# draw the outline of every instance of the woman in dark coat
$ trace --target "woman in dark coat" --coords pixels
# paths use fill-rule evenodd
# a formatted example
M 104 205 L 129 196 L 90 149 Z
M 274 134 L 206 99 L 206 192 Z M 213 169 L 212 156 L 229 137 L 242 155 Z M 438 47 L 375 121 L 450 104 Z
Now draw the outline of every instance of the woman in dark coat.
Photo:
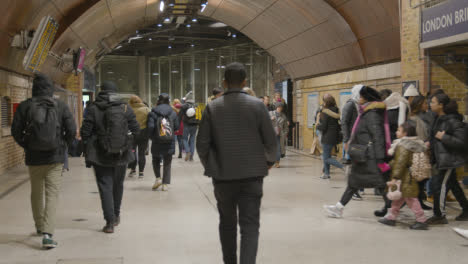
M 360 92 L 360 114 L 353 128 L 352 134 L 348 146 L 348 151 L 352 161 L 351 170 L 348 180 L 348 185 L 340 201 L 335 205 L 328 205 L 324 206 L 328 216 L 336 218 L 341 218 L 345 207 L 355 193 L 361 188 L 380 188 L 385 186 L 385 182 L 380 168 L 383 168 L 386 149 L 386 144 L 389 144 L 389 134 L 385 130 L 384 125 L 386 105 L 380 101 L 380 96 L 378 92 L 372 88 L 364 86 Z M 355 151 L 360 149 L 364 151 Z
M 175 142 L 176 138 L 173 134 L 173 139 L 170 143 L 160 142 L 155 133 L 159 133 L 157 126 L 158 118 L 167 117 L 173 125 L 173 132 L 179 130 L 179 123 L 177 115 L 169 104 L 169 94 L 164 93 L 159 96 L 157 106 L 148 114 L 148 132 L 153 141 L 151 149 L 152 154 L 153 168 L 156 178 L 155 184 L 153 186 L 152 190 L 157 190 L 162 184 L 162 190 L 166 192 L 171 181 L 171 169 L 172 157 L 175 152 Z M 160 163 L 162 158 L 163 160 L 163 179 L 161 183 L 161 178 Z
M 462 152 L 466 148 L 465 135 L 464 137 L 465 130 L 463 122 L 463 118 L 458 112 L 458 106 L 456 102 L 444 94 L 436 94 L 431 101 L 431 110 L 438 115 L 433 124 L 430 143 L 432 163 L 436 166 L 438 173 L 432 176 L 431 188 L 434 195 L 434 215 L 426 221 L 429 225 L 442 224 L 448 224 L 445 214 L 445 201 L 447 193 L 451 190 L 463 210 L 461 214 L 454 219 L 457 221 L 468 221 L 468 202 L 466 197 L 456 178 L 456 168 L 464 166 L 465 162 Z
M 323 150 L 322 156 L 323 164 L 323 175 L 320 177 L 323 179 L 330 179 L 330 164 L 341 169 L 344 170 L 344 166 L 339 162 L 332 157 L 331 154 L 332 150 L 339 142 L 340 125 L 339 122 L 340 117 L 338 108 L 337 108 L 335 99 L 331 95 L 327 94 L 323 97 L 324 104 L 324 108 L 320 116 L 320 121 L 316 128 L 322 132 L 321 142 Z

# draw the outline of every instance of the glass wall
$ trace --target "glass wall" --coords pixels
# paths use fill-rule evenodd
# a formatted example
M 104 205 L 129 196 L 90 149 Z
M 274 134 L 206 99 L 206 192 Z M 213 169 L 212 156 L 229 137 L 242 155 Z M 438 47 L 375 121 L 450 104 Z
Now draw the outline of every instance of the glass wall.
M 223 89 L 222 84 L 225 68 L 229 63 L 240 62 L 245 65 L 247 76 L 247 86 L 254 90 L 257 96 L 262 96 L 274 89 L 269 87 L 269 71 L 271 59 L 267 52 L 252 43 L 206 50 L 202 50 L 170 56 L 146 58 L 147 62 L 145 69 L 139 69 L 147 71 L 145 76 L 149 76 L 145 89 L 147 94 L 151 94 L 151 98 L 141 98 L 155 104 L 160 93 L 166 93 L 170 94 L 171 99 L 184 97 L 190 92 L 189 99 L 193 99 L 198 103 L 206 103 L 214 88 L 219 88 Z M 99 81 L 111 80 L 117 83 L 122 93 L 139 94 L 138 69 L 137 57 L 115 56 L 108 56 L 99 65 Z

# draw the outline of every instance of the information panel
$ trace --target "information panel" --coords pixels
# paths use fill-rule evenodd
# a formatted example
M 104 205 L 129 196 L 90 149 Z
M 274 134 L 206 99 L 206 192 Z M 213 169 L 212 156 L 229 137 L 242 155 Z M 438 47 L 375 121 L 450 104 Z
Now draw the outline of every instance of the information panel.
M 308 108 L 307 115 L 307 124 L 308 128 L 313 128 L 315 121 L 316 114 L 319 108 L 319 98 L 318 93 L 312 93 L 314 94 L 309 94 L 307 100 L 307 110 Z
M 41 65 L 45 62 L 54 39 L 56 33 L 58 29 L 58 24 L 51 16 L 47 16 L 42 19 L 35 33 L 32 41 L 23 60 L 23 67 L 27 70 L 34 72 L 40 70 Z

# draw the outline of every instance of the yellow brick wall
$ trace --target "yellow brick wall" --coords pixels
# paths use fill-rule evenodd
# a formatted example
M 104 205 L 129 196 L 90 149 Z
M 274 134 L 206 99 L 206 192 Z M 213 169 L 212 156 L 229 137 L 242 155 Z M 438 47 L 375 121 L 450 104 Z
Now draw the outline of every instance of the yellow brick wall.
M 12 104 L 21 102 L 31 96 L 31 89 L 32 85 L 31 80 L 29 77 L 13 73 L 0 70 L 0 96 L 6 96 L 10 97 Z M 1 174 L 8 169 L 24 163 L 24 150 L 16 144 L 12 136 L 8 134 L 9 129 L 4 129 L 7 131 L 0 130 L 0 174 Z

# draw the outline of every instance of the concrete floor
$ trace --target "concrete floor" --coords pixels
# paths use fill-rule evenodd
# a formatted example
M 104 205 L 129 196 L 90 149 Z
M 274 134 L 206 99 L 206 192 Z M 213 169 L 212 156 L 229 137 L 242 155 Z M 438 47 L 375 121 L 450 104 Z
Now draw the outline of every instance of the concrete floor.
M 110 264 L 120 263 L 217 264 L 222 263 L 217 231 L 218 218 L 210 180 L 202 175 L 202 169 L 198 159 L 190 164 L 178 159 L 174 160 L 172 189 L 168 192 L 154 192 L 150 189 L 154 179 L 151 165 L 147 166 L 145 180 L 126 179 L 122 213 L 122 221 L 115 234 L 107 235 L 99 231 L 104 223 L 97 189 L 92 170 L 85 168 L 82 159 L 76 158 L 71 160 L 71 171 L 64 174 L 60 205 L 58 209 L 56 237 L 60 247 L 50 251 L 40 250 L 41 238 L 33 236 L 34 227 L 30 209 L 29 196 L 30 188 L 25 168 L 18 168 L 0 176 L 0 263 L 11 263 Z M 344 190 L 345 182 L 343 175 L 337 170 L 332 171 L 332 181 L 319 180 L 321 169 L 320 161 L 290 152 L 279 169 L 272 169 L 271 174 L 265 181 L 262 215 L 261 238 L 257 263 L 265 264 L 354 263 L 364 264 L 389 263 L 468 263 L 468 240 L 463 240 L 452 231 L 451 227 L 468 228 L 468 224 L 452 221 L 458 211 L 451 209 L 449 213 L 450 225 L 434 228 L 429 231 L 410 231 L 407 226 L 413 219 L 412 213 L 404 208 L 401 221 L 395 229 L 378 223 L 372 212 L 383 204 L 380 198 L 371 195 L 372 191 L 368 189 L 363 201 L 352 201 L 345 210 L 345 217 L 341 219 L 325 218 L 321 205 L 328 203 L 336 203 Z

